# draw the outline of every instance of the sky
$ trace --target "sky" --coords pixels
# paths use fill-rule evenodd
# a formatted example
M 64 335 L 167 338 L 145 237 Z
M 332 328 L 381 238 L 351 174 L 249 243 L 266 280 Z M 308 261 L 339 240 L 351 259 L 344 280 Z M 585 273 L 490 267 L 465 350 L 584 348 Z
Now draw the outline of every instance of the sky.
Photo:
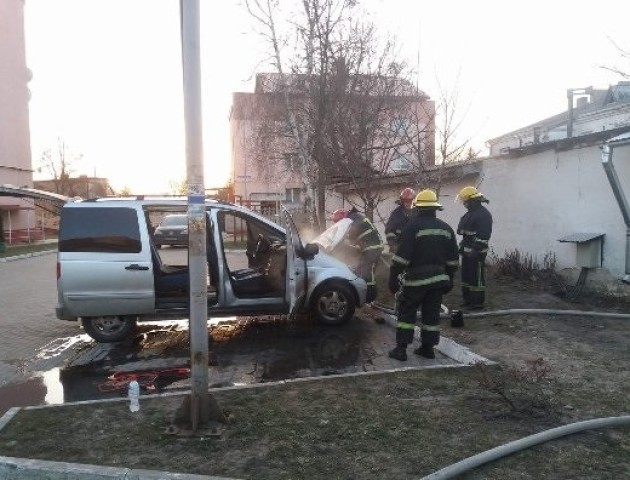
M 133 193 L 169 193 L 171 183 L 186 179 L 181 59 L 179 0 L 26 0 L 25 9 L 27 64 L 32 71 L 30 113 L 33 166 L 38 168 L 43 150 L 56 147 L 61 138 L 70 153 L 82 157 L 73 162 L 74 173 L 107 177 L 114 189 L 130 188 Z M 418 86 L 436 100 L 440 91 L 457 91 L 459 134 L 484 154 L 486 140 L 566 110 L 566 89 L 592 86 L 603 89 L 622 79 L 601 66 L 624 66 L 630 72 L 630 60 L 623 61 L 614 43 L 630 52 L 630 2 L 604 0 L 582 7 L 571 1 L 511 0 L 363 0 L 362 5 L 383 32 L 396 36 L 401 55 L 418 73 Z M 253 91 L 254 72 L 272 70 L 264 61 L 267 52 L 240 0 L 201 0 L 201 44 L 205 185 L 210 188 L 224 185 L 230 177 L 229 113 L 232 91 Z M 36 179 L 49 177 L 46 171 L 34 174 Z

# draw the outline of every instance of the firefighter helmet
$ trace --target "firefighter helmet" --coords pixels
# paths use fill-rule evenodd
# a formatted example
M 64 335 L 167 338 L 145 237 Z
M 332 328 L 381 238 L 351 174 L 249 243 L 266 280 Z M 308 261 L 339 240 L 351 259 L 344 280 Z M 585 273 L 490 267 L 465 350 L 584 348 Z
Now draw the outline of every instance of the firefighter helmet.
M 478 191 L 476 187 L 472 186 L 466 186 L 460 190 L 456 198 L 458 200 L 462 202 L 473 199 L 480 198 L 484 197 L 482 193 Z
M 347 217 L 348 213 L 348 211 L 343 209 L 336 209 L 332 214 L 330 218 L 334 223 L 336 223 L 341 220 Z
M 411 202 L 414 200 L 415 196 L 415 192 L 412 188 L 406 187 L 408 188 L 403 189 L 400 194 L 400 200 L 403 202 Z
M 443 209 L 442 205 L 437 202 L 437 196 L 434 191 L 429 189 L 425 189 L 418 193 L 414 201 L 414 206 L 421 208 L 426 208 Z

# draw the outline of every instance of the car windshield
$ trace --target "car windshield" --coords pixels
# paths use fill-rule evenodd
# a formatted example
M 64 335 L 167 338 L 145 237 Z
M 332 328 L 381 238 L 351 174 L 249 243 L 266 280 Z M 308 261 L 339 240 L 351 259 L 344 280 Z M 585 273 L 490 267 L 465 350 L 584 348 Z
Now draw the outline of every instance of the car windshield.
M 178 226 L 187 225 L 187 216 L 185 215 L 170 215 L 166 217 L 165 217 L 161 223 L 160 226 Z

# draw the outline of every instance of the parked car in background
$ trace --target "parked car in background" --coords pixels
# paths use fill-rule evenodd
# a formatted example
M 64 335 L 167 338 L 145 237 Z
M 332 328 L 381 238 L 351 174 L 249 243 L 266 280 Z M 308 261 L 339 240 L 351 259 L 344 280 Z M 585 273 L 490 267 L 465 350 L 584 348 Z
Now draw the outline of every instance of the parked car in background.
M 173 214 L 166 216 L 155 230 L 154 235 L 154 243 L 157 248 L 161 248 L 162 245 L 177 246 L 188 246 L 188 218 L 186 214 Z

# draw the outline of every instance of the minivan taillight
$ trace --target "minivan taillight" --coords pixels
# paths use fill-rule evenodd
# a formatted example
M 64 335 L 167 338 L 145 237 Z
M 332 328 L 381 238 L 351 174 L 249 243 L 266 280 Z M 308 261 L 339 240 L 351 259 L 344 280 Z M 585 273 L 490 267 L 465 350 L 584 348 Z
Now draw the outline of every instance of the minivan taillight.
M 58 281 L 60 278 L 61 272 L 61 268 L 59 260 L 56 264 L 56 277 Z

